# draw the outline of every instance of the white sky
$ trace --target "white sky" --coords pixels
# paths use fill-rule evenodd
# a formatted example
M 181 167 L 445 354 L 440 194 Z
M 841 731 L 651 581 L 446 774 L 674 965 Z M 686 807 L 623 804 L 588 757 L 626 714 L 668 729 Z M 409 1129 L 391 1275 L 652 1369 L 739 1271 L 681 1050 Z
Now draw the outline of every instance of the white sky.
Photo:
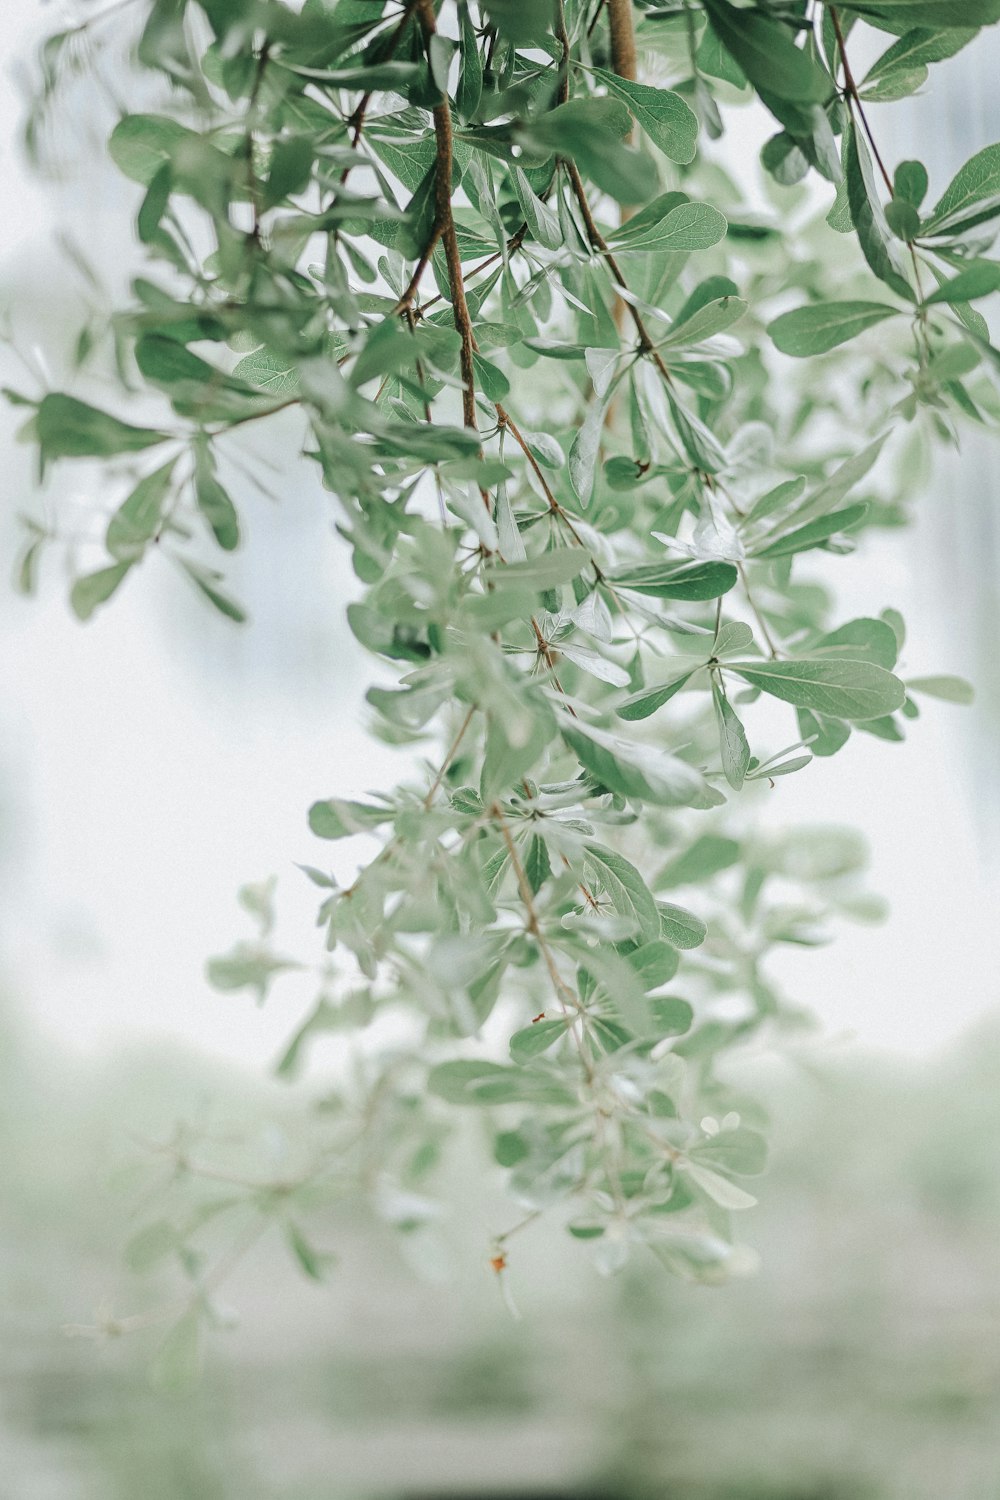
M 252 600 L 255 623 L 241 633 L 188 598 L 179 579 L 147 570 L 86 628 L 69 616 L 66 582 L 49 568 L 38 600 L 12 598 L 6 558 L 0 590 L 0 830 L 10 832 L 10 858 L 0 866 L 7 911 L 0 928 L 1 984 L 43 1030 L 75 1049 L 104 1051 L 139 1035 L 175 1038 L 223 1057 L 254 1063 L 272 1059 L 309 994 L 292 983 L 260 1012 L 239 996 L 217 996 L 202 979 L 203 959 L 250 931 L 234 902 L 237 885 L 279 871 L 284 940 L 292 953 L 318 953 L 312 892 L 291 862 L 325 862 L 326 852 L 305 831 L 304 810 L 313 797 L 390 785 L 399 759 L 365 737 L 362 696 L 372 671 L 341 620 L 350 578 L 343 547 L 328 532 L 329 499 L 297 488 L 289 503 L 303 519 L 296 547 L 265 500 L 252 501 L 250 547 L 236 565 L 235 591 Z M 905 747 L 857 734 L 846 752 L 779 783 L 768 814 L 776 821 L 842 822 L 862 827 L 873 850 L 871 885 L 892 899 L 892 918 L 885 928 L 848 927 L 828 950 L 787 951 L 778 969 L 792 994 L 811 1001 L 830 1033 L 852 1031 L 867 1042 L 915 1052 L 937 1047 L 997 1002 L 994 954 L 998 881 L 978 846 L 970 749 L 975 713 L 929 702 Z M 844 618 L 897 605 L 910 628 L 905 667 L 911 673 L 963 671 L 970 644 L 943 606 L 937 529 L 926 520 L 910 536 L 893 535 L 834 567 Z M 54 228 L 72 212 L 77 238 L 102 240 L 105 207 L 77 191 L 62 198 L 27 175 L 14 142 L 21 110 L 16 92 L 0 88 L 0 276 L 6 286 L 30 268 L 33 281 L 69 276 L 53 249 Z M 14 59 L 60 18 L 56 6 L 7 0 L 0 26 L 5 57 Z M 9 500 L 25 493 L 27 454 L 10 443 L 16 422 L 5 409 L 0 425 Z M 758 144 L 751 129 L 735 133 L 748 170 Z M 67 469 L 52 484 L 78 483 Z

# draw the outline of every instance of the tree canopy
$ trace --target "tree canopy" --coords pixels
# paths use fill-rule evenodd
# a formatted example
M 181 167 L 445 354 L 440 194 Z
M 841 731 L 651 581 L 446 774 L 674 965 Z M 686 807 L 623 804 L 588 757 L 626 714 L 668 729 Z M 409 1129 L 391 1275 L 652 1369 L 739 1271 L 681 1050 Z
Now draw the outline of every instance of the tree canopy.
M 790 774 L 815 776 L 860 733 L 899 743 L 926 695 L 966 702 L 970 689 L 923 660 L 904 666 L 905 624 L 895 609 L 847 619 L 806 554 L 847 555 L 868 530 L 904 524 L 937 442 L 953 442 L 962 424 L 997 424 L 999 355 L 976 303 L 1000 287 L 991 248 L 1000 214 L 1000 144 L 985 147 L 932 193 L 921 162 L 886 163 L 871 118 L 1000 18 L 1000 0 L 756 0 L 553 0 L 127 0 L 50 39 L 28 136 L 38 145 L 83 36 L 96 58 L 110 30 L 132 25 L 143 109 L 118 117 L 107 149 L 136 192 L 137 264 L 127 304 L 86 327 L 69 389 L 15 391 L 44 476 L 88 459 L 106 466 L 111 502 L 93 556 L 80 558 L 70 603 L 84 621 L 162 557 L 224 617 L 244 619 L 224 564 L 253 526 L 230 465 L 246 426 L 272 423 L 288 459 L 318 465 L 360 587 L 346 617 L 355 638 L 398 677 L 367 692 L 374 733 L 427 754 L 406 784 L 359 802 L 338 786 L 304 787 L 321 934 L 315 1003 L 277 1067 L 296 1075 L 321 1032 L 355 1035 L 355 1063 L 321 1096 L 312 1151 L 293 1178 L 210 1189 L 189 1141 L 177 1147 L 179 1175 L 204 1212 L 171 1210 L 142 1230 L 132 1258 L 144 1265 L 178 1255 L 193 1291 L 167 1353 L 183 1364 L 209 1305 L 212 1280 L 190 1243 L 232 1206 L 282 1227 L 306 1274 L 323 1272 L 303 1222 L 315 1203 L 364 1191 L 402 1231 L 420 1224 L 446 1187 L 447 1134 L 485 1121 L 484 1144 L 509 1181 L 512 1221 L 490 1250 L 502 1272 L 514 1228 L 550 1211 L 611 1271 L 640 1246 L 680 1275 L 714 1281 L 741 1267 L 731 1220 L 755 1202 L 745 1183 L 765 1167 L 765 1110 L 727 1081 L 726 1060 L 761 1032 L 802 1020 L 767 975 L 773 946 L 819 942 L 827 916 L 873 914 L 857 883 L 864 852 L 855 834 L 809 828 L 764 835 L 753 812 Z M 265 993 L 293 961 L 273 948 L 270 887 L 240 893 L 257 932 L 209 965 L 218 988 Z M 751 208 L 717 141 L 754 96 L 775 122 L 761 156 L 770 208 Z M 363 832 L 378 850 L 346 887 L 323 867 L 325 844 Z M 25 587 L 61 535 L 57 519 L 32 524 L 20 568 Z M 118 400 L 91 400 L 87 370 L 110 347 L 121 384 Z

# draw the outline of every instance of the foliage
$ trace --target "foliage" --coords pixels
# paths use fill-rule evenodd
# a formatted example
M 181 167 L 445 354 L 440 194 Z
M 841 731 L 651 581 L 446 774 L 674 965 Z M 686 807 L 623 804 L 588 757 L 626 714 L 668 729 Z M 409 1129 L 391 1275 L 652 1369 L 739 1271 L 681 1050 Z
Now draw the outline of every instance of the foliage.
M 1000 266 L 988 256 L 1000 210 L 1000 144 L 979 152 L 926 211 L 927 173 L 917 161 L 886 170 L 866 110 L 919 89 L 930 67 L 1000 17 L 997 0 L 858 0 L 848 8 L 786 0 L 688 3 L 380 0 L 133 0 L 112 24 L 133 18 L 139 67 L 162 81 L 160 101 L 117 120 L 108 150 L 136 191 L 136 228 L 146 261 L 126 306 L 79 341 L 80 385 L 103 335 L 111 341 L 134 422 L 62 391 L 20 394 L 43 473 L 67 459 L 107 460 L 122 497 L 107 519 L 104 552 L 75 582 L 70 602 L 85 620 L 158 554 L 234 622 L 244 617 L 216 560 L 241 544 L 247 521 L 225 478 L 244 427 L 262 423 L 321 470 L 362 592 L 346 616 L 360 644 L 399 673 L 396 686 L 368 690 L 375 730 L 393 744 L 441 744 L 423 779 L 362 802 L 316 787 L 308 823 L 319 840 L 374 836 L 379 850 L 348 887 L 310 864 L 326 946 L 316 1003 L 278 1067 L 295 1074 L 319 1033 L 350 1032 L 358 1061 L 321 1100 L 314 1156 L 289 1180 L 232 1183 L 237 1199 L 286 1224 L 291 1253 L 309 1276 L 325 1268 L 300 1223 L 316 1199 L 364 1191 L 404 1231 L 433 1213 L 433 1174 L 449 1133 L 480 1117 L 524 1219 L 553 1210 L 610 1271 L 643 1244 L 672 1272 L 713 1281 L 740 1267 L 730 1219 L 756 1201 L 742 1183 L 764 1166 L 763 1110 L 726 1082 L 726 1060 L 762 1030 L 802 1019 L 766 976 L 773 945 L 818 943 L 828 913 L 874 914 L 853 883 L 864 857 L 854 837 L 819 828 L 766 837 L 754 828 L 755 801 L 863 732 L 899 742 L 923 692 L 963 700 L 957 679 L 897 676 L 905 629 L 895 610 L 845 621 L 825 586 L 801 574 L 800 554 L 848 554 L 866 529 L 901 524 L 934 440 L 953 440 L 960 422 L 995 423 L 1000 356 L 974 303 L 1000 286 Z M 710 148 L 732 108 L 756 95 L 781 127 L 762 151 L 774 211 L 754 214 Z M 265 992 L 292 961 L 272 949 L 269 891 L 243 894 L 261 934 L 210 966 L 217 985 Z M 172 1346 L 189 1363 L 213 1278 L 189 1243 L 205 1219 L 152 1236 L 193 1277 L 193 1299 Z M 30 138 L 37 140 L 81 31 L 99 50 L 102 17 L 50 39 Z M 860 81 L 850 67 L 854 25 L 888 33 L 887 48 Z M 826 223 L 808 223 L 805 177 L 830 204 Z M 29 582 L 50 531 L 34 527 L 22 573 Z M 505 1268 L 508 1230 L 494 1244 L 493 1267 Z

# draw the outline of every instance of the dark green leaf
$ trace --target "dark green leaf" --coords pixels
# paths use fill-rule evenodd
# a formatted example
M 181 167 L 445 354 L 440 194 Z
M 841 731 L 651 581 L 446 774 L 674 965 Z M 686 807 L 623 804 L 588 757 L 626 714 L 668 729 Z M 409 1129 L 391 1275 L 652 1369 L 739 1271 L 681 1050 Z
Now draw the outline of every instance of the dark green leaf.
M 563 1019 L 542 1019 L 515 1033 L 510 1040 L 509 1049 L 512 1059 L 518 1063 L 524 1063 L 541 1054 L 567 1033 L 567 1022 Z
M 156 534 L 161 522 L 164 502 L 169 492 L 175 461 L 171 460 L 140 481 L 110 520 L 106 536 L 106 543 L 109 553 L 120 563 L 133 563 L 141 557 L 147 545 Z
M 633 935 L 643 942 L 650 941 L 660 935 L 660 918 L 655 901 L 638 870 L 620 854 L 601 845 L 589 844 L 587 848 L 588 861 L 598 884 L 606 895 L 616 913 L 632 925 Z
M 781 352 L 796 357 L 805 357 L 824 353 L 856 337 L 867 329 L 902 311 L 889 305 L 866 302 L 833 302 L 798 308 L 780 316 L 768 325 L 767 332 Z
M 607 69 L 595 68 L 592 73 L 614 95 L 623 100 L 646 135 L 671 161 L 687 164 L 694 159 L 698 130 L 697 117 L 680 95 L 669 90 L 655 88 L 622 78 Z
M 820 517 L 770 542 L 766 536 L 753 550 L 753 555 L 762 558 L 774 558 L 791 555 L 823 545 L 835 534 L 850 530 L 861 524 L 868 512 L 868 504 L 856 504 Z
M 889 672 L 869 662 L 834 659 L 799 659 L 791 661 L 728 663 L 727 669 L 735 672 L 749 683 L 774 696 L 817 713 L 854 721 L 877 718 L 893 712 L 902 706 L 905 696 L 903 684 Z
M 750 753 L 743 725 L 730 704 L 717 674 L 712 674 L 712 699 L 719 731 L 720 749 L 723 771 L 727 781 L 734 790 L 740 790 L 750 765 Z
M 701 946 L 707 935 L 707 927 L 703 921 L 685 908 L 670 903 L 659 901 L 657 905 L 660 914 L 661 930 L 664 937 L 670 944 L 679 949 L 689 949 Z
M 666 683 L 655 687 L 643 689 L 627 698 L 616 710 L 618 717 L 630 721 L 645 719 L 654 713 L 682 689 L 697 668 L 686 671 Z
M 132 426 L 123 422 L 107 413 L 61 393 L 53 393 L 44 397 L 37 408 L 36 429 L 43 462 L 65 457 L 109 457 L 124 453 L 138 452 L 167 440 L 167 434 L 157 430 Z
M 954 177 L 921 229 L 922 236 L 952 235 L 986 221 L 1000 214 L 1000 142 L 985 147 L 970 158 Z
M 733 564 L 721 562 L 699 562 L 678 564 L 666 562 L 633 567 L 610 574 L 609 581 L 614 585 L 658 598 L 697 601 L 715 599 L 729 592 L 737 582 L 737 570 Z
M 633 949 L 626 955 L 628 963 L 635 971 L 646 992 L 654 990 L 673 979 L 679 965 L 679 956 L 675 947 L 663 938 L 656 938 Z

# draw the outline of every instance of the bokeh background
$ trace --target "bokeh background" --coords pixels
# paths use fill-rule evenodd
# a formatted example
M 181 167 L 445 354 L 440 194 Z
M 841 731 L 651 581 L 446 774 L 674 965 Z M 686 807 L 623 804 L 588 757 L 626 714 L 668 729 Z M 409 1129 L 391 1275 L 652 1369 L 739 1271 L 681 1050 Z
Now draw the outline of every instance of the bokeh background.
M 722 1288 L 688 1288 L 639 1263 L 611 1282 L 596 1276 L 583 1251 L 541 1228 L 524 1233 L 510 1271 L 521 1320 L 510 1317 L 486 1265 L 486 1231 L 499 1228 L 496 1185 L 481 1181 L 471 1140 L 455 1212 L 402 1243 L 374 1221 L 342 1217 L 322 1226 L 339 1259 L 323 1287 L 296 1277 L 283 1246 L 264 1241 L 226 1287 L 234 1327 L 216 1336 L 199 1386 L 168 1395 L 148 1383 L 149 1338 L 97 1343 L 62 1331 L 133 1295 L 121 1254 L 136 1226 L 132 1160 L 183 1117 L 246 1139 L 248 1159 L 271 1148 L 263 1121 L 295 1115 L 295 1099 L 268 1072 L 310 996 L 291 979 L 263 1009 L 208 988 L 203 961 L 240 934 L 235 888 L 277 871 L 280 946 L 313 952 L 312 902 L 292 861 L 317 859 L 302 813 L 313 797 L 390 785 L 406 761 L 366 736 L 362 694 L 372 674 L 342 620 L 353 582 L 318 484 L 259 438 L 245 450 L 249 543 L 234 560 L 233 587 L 252 617 L 242 630 L 211 614 L 156 562 L 85 628 L 71 618 L 57 562 L 28 601 L 10 587 L 20 510 L 40 504 L 14 412 L 1 408 L 0 611 L 0 1500 L 421 1500 L 543 1495 L 621 1500 L 991 1500 L 1000 1494 L 1000 982 L 996 961 L 1000 885 L 997 445 L 972 433 L 942 459 L 910 532 L 873 539 L 834 566 L 845 618 L 895 605 L 908 620 L 907 666 L 913 673 L 959 672 L 978 687 L 973 711 L 928 702 L 904 750 L 858 735 L 845 755 L 783 783 L 760 814 L 771 823 L 842 822 L 861 827 L 872 849 L 871 885 L 892 899 L 888 925 L 845 929 L 830 948 L 783 954 L 777 977 L 816 1010 L 822 1033 L 747 1060 L 745 1083 L 769 1100 L 776 1158 L 743 1233 L 762 1259 L 758 1275 Z M 55 146 L 65 172 L 46 181 L 29 171 L 18 139 L 34 48 L 68 13 L 41 0 L 6 0 L 0 26 L 8 84 L 0 93 L 0 299 L 15 337 L 0 359 L 5 382 L 62 375 L 89 296 L 66 242 L 103 270 L 111 291 L 124 285 L 132 192 L 101 160 L 107 117 L 81 82 Z M 921 156 L 938 194 L 960 162 L 1000 133 L 994 86 L 1000 44 L 990 36 L 934 71 L 927 97 L 872 111 L 889 157 Z M 769 124 L 745 109 L 724 148 L 751 205 L 761 201 L 755 157 Z M 100 475 L 56 471 L 51 494 L 85 540 Z

